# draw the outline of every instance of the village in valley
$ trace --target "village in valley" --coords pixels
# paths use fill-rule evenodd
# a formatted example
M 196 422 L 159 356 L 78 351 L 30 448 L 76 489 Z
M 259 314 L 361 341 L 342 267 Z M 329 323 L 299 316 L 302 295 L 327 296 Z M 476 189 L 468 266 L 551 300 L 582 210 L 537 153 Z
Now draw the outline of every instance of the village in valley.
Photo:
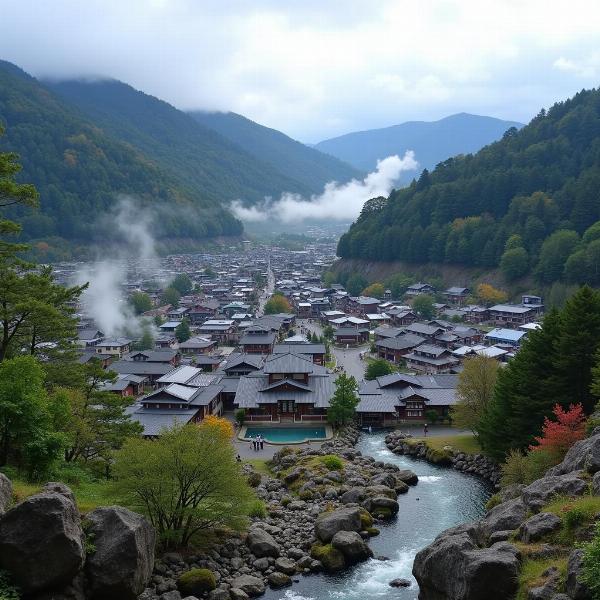
M 542 298 L 524 294 L 519 303 L 476 303 L 477 291 L 458 285 L 436 290 L 427 281 L 410 284 L 399 298 L 386 288 L 382 297 L 353 296 L 340 284 L 324 285 L 323 275 L 335 259 L 335 245 L 327 241 L 306 244 L 303 250 L 287 250 L 276 245 L 266 248 L 246 242 L 222 252 L 167 256 L 149 272 L 134 261 L 129 264 L 116 302 L 128 302 L 135 294 L 146 294 L 152 306 L 131 320 L 150 322 L 152 331 L 142 335 L 140 327 L 126 322 L 122 331 L 108 335 L 84 302 L 78 308 L 78 344 L 81 364 L 96 359 L 117 378 L 106 383 L 103 389 L 132 399 L 127 413 L 143 427 L 143 436 L 153 437 L 175 424 L 199 422 L 208 415 L 236 417 L 239 423 L 302 428 L 316 425 L 314 439 L 324 438 L 329 404 L 335 389 L 334 382 L 341 371 L 354 376 L 358 384 L 357 422 L 362 426 L 403 426 L 442 423 L 451 424 L 451 409 L 457 400 L 456 384 L 465 359 L 484 355 L 505 364 L 514 356 L 530 330 L 537 329 L 544 309 Z M 164 303 L 165 289 L 175 277 L 184 277 L 188 287 L 175 303 Z M 365 366 L 376 360 L 388 362 L 387 373 L 372 380 L 364 380 Z M 283 296 L 284 312 L 265 311 L 269 298 Z M 69 265 L 57 265 L 57 278 L 68 280 L 74 268 Z M 415 299 L 430 298 L 430 306 L 417 311 Z

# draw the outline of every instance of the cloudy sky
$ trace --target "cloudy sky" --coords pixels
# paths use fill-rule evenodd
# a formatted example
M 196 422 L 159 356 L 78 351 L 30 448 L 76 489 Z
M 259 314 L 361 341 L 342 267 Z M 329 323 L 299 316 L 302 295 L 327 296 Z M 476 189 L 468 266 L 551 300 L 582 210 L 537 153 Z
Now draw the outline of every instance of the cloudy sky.
M 415 119 L 431 120 L 462 111 L 526 121 L 544 107 L 585 87 L 597 86 L 600 70 L 600 2 L 591 0 L 300 0 L 0 0 L 0 58 L 14 62 L 35 76 L 62 78 L 80 76 L 117 78 L 184 109 L 233 110 L 309 143 L 350 131 L 384 126 Z

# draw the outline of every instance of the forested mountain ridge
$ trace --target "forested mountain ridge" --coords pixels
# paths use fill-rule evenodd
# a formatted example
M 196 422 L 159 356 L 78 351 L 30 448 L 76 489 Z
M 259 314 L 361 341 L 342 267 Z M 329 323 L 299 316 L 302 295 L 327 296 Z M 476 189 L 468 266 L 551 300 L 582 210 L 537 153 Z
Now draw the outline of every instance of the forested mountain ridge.
M 216 202 L 180 183 L 174 175 L 131 146 L 110 136 L 88 119 L 76 108 L 64 102 L 61 98 L 17 67 L 7 62 L 0 62 L 0 121 L 7 131 L 0 141 L 2 151 L 13 151 L 19 154 L 23 167 L 18 180 L 34 183 L 40 194 L 40 210 L 36 212 L 20 207 L 7 210 L 7 216 L 22 223 L 24 239 L 56 238 L 64 240 L 78 240 L 93 241 L 104 233 L 97 225 L 97 219 L 112 209 L 119 194 L 130 194 L 143 203 L 161 210 L 160 227 L 155 233 L 159 237 L 168 236 L 202 238 L 223 235 L 239 235 L 242 230 L 241 224 L 229 212 Z
M 533 271 L 541 282 L 549 283 L 563 278 L 574 283 L 600 283 L 600 181 L 600 91 L 591 89 L 542 111 L 525 128 L 508 130 L 501 140 L 486 147 L 475 154 L 452 158 L 440 164 L 431 172 L 426 171 L 407 188 L 393 191 L 387 199 L 374 199 L 366 203 L 360 216 L 338 243 L 338 255 L 342 257 L 368 259 L 374 261 L 402 260 L 414 263 L 433 262 L 488 267 L 500 266 L 509 280 Z
M 345 182 L 353 178 L 361 178 L 365 175 L 361 171 L 338 159 L 294 140 L 279 131 L 261 125 L 241 115 L 234 113 L 193 111 L 189 113 L 195 120 L 209 128 L 213 129 L 254 156 L 272 165 L 281 173 L 300 182 L 315 193 L 321 192 L 325 184 L 331 181 Z
M 283 190 L 308 195 L 314 190 L 277 170 L 274 166 L 254 156 L 222 135 L 164 101 L 135 89 L 126 83 L 114 80 L 69 80 L 60 82 L 47 82 L 46 85 L 80 110 L 106 133 L 133 146 L 172 173 L 195 192 L 211 200 L 226 204 L 239 198 L 250 202 L 261 200 L 266 196 L 278 196 Z
M 462 113 L 458 113 L 433 122 L 411 121 L 383 128 L 354 132 L 320 142 L 315 145 L 316 149 L 330 154 L 359 168 L 369 172 L 375 169 L 377 161 L 395 153 L 401 157 L 408 150 L 413 150 L 421 168 L 432 169 L 440 162 L 455 155 L 476 152 L 484 146 L 501 138 L 505 131 L 511 127 L 523 127 L 520 123 L 484 116 Z M 410 182 L 409 175 L 405 174 L 405 181 Z

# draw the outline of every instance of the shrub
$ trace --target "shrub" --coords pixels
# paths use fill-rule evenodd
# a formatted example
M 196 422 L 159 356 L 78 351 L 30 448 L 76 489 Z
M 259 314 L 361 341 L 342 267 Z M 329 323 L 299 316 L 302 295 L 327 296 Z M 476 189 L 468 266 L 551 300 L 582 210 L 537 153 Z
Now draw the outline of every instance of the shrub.
M 344 465 L 343 460 L 339 456 L 333 455 L 327 455 L 320 457 L 320 461 L 330 470 L 342 470 Z
M 293 500 L 289 497 L 287 496 L 281 499 L 281 505 L 285 507 L 289 505 L 292 501 Z
M 528 484 L 544 476 L 547 470 L 557 463 L 556 453 L 544 448 L 540 448 L 525 454 L 518 450 L 512 450 L 501 467 L 502 474 L 501 483 L 503 487 L 514 484 Z
M 259 484 L 260 486 L 261 480 L 261 476 L 259 472 L 253 471 L 248 475 L 247 480 L 249 485 L 254 488 L 258 487 Z
M 485 508 L 489 511 L 490 510 L 501 503 L 501 498 L 499 494 L 493 494 L 489 499 L 486 504 Z
M 595 524 L 595 534 L 592 541 L 583 546 L 583 564 L 582 568 L 581 579 L 589 589 L 593 600 L 600 600 L 600 521 Z
M 244 424 L 246 414 L 245 409 L 241 408 L 237 410 L 236 410 L 234 414 L 234 417 L 237 423 L 241 426 Z
M 519 450 L 511 450 L 505 461 L 501 466 L 501 484 L 503 488 L 514 484 L 522 484 L 526 482 L 527 474 L 527 462 L 525 454 Z
M 571 507 L 567 505 L 563 517 L 563 525 L 567 531 L 571 532 L 581 525 L 586 521 L 586 513 L 582 509 L 575 507 Z
M 266 508 L 264 503 L 261 499 L 256 499 L 251 505 L 249 509 L 248 515 L 251 517 L 262 518 L 266 517 Z
M 8 573 L 4 571 L 0 571 L 0 599 L 5 600 L 20 600 L 20 594 L 18 588 L 14 586 L 11 582 L 10 577 Z
M 213 591 L 216 587 L 216 580 L 214 574 L 210 570 L 202 568 L 194 568 L 180 575 L 177 581 L 178 590 L 185 596 L 192 595 L 200 595 L 206 592 Z

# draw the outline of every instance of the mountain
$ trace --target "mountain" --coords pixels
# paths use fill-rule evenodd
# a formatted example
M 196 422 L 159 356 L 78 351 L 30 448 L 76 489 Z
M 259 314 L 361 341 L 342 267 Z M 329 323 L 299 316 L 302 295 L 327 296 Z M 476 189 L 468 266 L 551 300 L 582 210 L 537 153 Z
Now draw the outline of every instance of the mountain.
M 334 156 L 364 171 L 370 172 L 375 169 L 377 160 L 395 154 L 402 156 L 406 150 L 413 150 L 421 168 L 431 169 L 441 162 L 454 155 L 476 152 L 484 146 L 501 138 L 504 132 L 511 127 L 521 128 L 522 124 L 489 117 L 460 113 L 433 122 L 415 121 L 384 128 L 351 133 L 338 137 L 322 141 L 315 145 L 316 149 Z M 410 181 L 414 174 L 405 174 L 405 180 Z
M 501 140 L 486 147 L 473 155 L 464 155 L 449 159 L 439 165 L 430 173 L 426 171 L 408 187 L 394 191 L 387 199 L 379 198 L 368 201 L 358 219 L 339 241 L 338 256 L 376 261 L 401 260 L 416 263 L 435 262 L 491 268 L 499 265 L 508 281 L 533 272 L 541 283 L 548 284 L 561 279 L 576 283 L 600 284 L 600 113 L 600 90 L 581 91 L 572 98 L 541 111 L 526 127 L 508 130 Z
M 288 177 L 297 181 L 315 193 L 321 192 L 325 184 L 331 181 L 346 182 L 353 178 L 362 178 L 365 174 L 332 156 L 318 151 L 290 138 L 281 132 L 261 125 L 236 113 L 228 112 L 204 112 L 196 111 L 189 114 L 202 125 L 217 132 L 237 145 L 253 156 L 269 164 Z
M 23 168 L 18 180 L 34 183 L 40 192 L 41 208 L 37 213 L 20 207 L 6 210 L 7 217 L 15 218 L 22 223 L 24 239 L 57 238 L 56 246 L 65 240 L 91 241 L 111 232 L 99 226 L 97 221 L 115 206 L 120 194 L 132 195 L 159 214 L 156 234 L 160 237 L 182 237 L 201 238 L 222 235 L 239 235 L 242 230 L 241 224 L 213 198 L 198 187 L 182 184 L 176 173 L 145 154 L 140 149 L 113 136 L 47 87 L 14 65 L 0 61 L 0 122 L 6 129 L 4 136 L 0 137 L 0 150 L 18 152 Z

